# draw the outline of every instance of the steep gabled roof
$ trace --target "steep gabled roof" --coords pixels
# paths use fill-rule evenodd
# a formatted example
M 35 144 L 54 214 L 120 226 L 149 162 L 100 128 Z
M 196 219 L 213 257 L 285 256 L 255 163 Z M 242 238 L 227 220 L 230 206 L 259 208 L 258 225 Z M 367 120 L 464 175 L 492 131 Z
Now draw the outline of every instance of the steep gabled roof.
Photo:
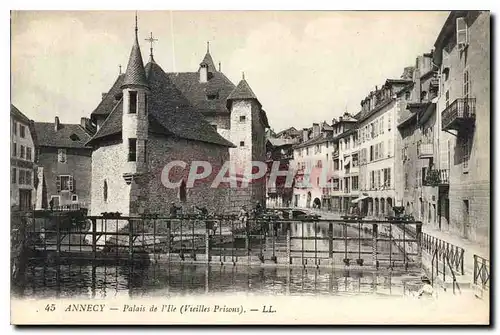
M 183 73 L 167 73 L 168 77 L 189 101 L 190 104 L 203 114 L 212 114 L 214 113 L 229 114 L 226 104 L 226 100 L 230 93 L 234 90 L 235 86 L 222 72 L 214 72 L 208 81 L 204 83 L 200 82 L 200 77 L 198 72 L 185 72 Z M 208 95 L 211 95 L 213 99 L 209 99 Z
M 86 144 L 92 136 L 78 124 L 60 124 L 58 130 L 55 129 L 55 123 L 35 122 L 34 125 L 36 136 L 37 145 L 40 146 L 56 147 L 61 148 L 91 148 L 86 146 Z
M 123 85 L 125 74 L 120 74 L 115 81 L 111 88 L 101 101 L 94 111 L 91 114 L 91 116 L 103 115 L 107 115 L 111 113 L 111 112 L 118 102 L 117 97 L 122 95 L 122 91 L 121 86 Z
M 148 101 L 149 111 L 148 115 L 150 131 L 167 135 L 171 135 L 182 138 L 225 146 L 234 147 L 232 143 L 224 139 L 203 117 L 190 103 L 190 102 L 174 84 L 170 78 L 161 68 L 158 64 L 151 62 L 146 65 L 146 70 L 148 85 L 150 89 L 150 96 Z M 113 110 L 97 133 L 89 143 L 91 144 L 95 143 L 100 139 L 113 135 L 120 134 L 122 130 L 122 116 L 123 110 L 121 100 Z
M 16 107 L 12 104 L 11 105 L 11 116 L 15 117 L 18 120 L 27 124 L 30 124 L 30 119 L 25 115 Z

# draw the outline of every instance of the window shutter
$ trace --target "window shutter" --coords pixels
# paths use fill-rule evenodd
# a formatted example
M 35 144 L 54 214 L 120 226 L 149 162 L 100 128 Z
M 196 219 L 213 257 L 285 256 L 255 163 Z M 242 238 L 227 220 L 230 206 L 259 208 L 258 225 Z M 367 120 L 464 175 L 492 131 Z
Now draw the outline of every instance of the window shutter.
M 456 32 L 457 44 L 459 48 L 459 50 L 462 50 L 467 44 L 467 24 L 464 17 L 461 17 L 456 19 L 456 27 L 457 31 Z
M 61 190 L 61 177 L 59 176 L 56 177 L 56 182 L 57 192 L 60 192 Z
M 69 190 L 72 192 L 74 191 L 74 181 L 73 176 L 69 176 L 68 181 Z

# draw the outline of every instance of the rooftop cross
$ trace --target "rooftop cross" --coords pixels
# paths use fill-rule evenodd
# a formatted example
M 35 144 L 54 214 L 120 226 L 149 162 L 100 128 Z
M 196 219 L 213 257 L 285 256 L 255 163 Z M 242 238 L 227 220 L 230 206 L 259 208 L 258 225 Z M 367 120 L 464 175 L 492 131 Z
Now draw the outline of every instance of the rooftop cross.
M 159 40 L 155 38 L 154 38 L 152 34 L 152 32 L 150 32 L 150 37 L 146 39 L 144 39 L 150 43 L 150 55 L 152 61 L 153 58 L 153 43 Z

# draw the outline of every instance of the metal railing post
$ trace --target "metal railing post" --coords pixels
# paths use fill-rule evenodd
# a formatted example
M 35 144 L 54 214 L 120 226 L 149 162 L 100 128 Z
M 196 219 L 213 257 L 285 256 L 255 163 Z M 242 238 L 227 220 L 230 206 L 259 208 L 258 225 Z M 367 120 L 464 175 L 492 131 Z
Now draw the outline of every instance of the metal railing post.
M 417 250 L 417 258 L 418 266 L 421 266 L 422 262 L 422 223 L 420 222 L 416 224 L 416 230 Z M 426 245 L 428 241 L 426 239 Z

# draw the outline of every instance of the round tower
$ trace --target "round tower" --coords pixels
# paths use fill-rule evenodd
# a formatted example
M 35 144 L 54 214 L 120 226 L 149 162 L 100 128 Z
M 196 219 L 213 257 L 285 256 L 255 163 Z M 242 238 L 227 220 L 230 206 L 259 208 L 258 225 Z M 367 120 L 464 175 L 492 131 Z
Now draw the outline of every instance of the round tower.
M 147 80 L 138 40 L 137 16 L 136 15 L 135 38 L 130 55 L 123 83 L 121 87 L 123 95 L 122 133 L 122 137 L 126 161 L 124 175 L 131 175 L 144 172 L 147 167 L 147 161 L 148 117 L 148 98 L 150 91 Z

